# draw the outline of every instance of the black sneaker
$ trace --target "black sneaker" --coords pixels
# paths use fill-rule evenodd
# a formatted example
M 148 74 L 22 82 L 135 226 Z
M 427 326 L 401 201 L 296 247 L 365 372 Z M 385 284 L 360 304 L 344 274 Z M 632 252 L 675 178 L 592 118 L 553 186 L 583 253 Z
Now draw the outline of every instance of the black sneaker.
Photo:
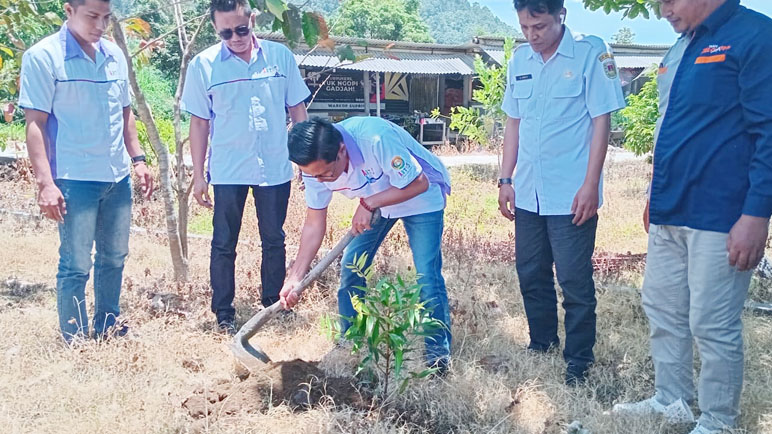
M 237 332 L 235 324 L 235 320 L 231 318 L 226 318 L 218 321 L 218 331 L 223 334 L 230 336 L 234 336 Z
M 580 386 L 586 383 L 587 379 L 587 375 L 588 369 L 580 369 L 569 366 L 566 371 L 565 378 L 565 384 L 570 387 L 575 387 Z
M 428 368 L 433 369 L 437 370 L 432 374 L 431 373 L 432 378 L 444 378 L 448 375 L 450 364 L 450 359 L 447 357 L 442 357 L 444 358 L 437 359 L 434 363 L 429 365 Z

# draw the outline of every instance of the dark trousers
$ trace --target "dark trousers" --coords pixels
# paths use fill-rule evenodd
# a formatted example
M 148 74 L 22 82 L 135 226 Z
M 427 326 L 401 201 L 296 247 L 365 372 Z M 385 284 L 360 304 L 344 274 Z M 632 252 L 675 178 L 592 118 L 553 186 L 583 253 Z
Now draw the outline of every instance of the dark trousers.
M 262 285 L 261 301 L 264 306 L 269 306 L 279 299 L 279 294 L 286 275 L 285 263 L 286 259 L 284 224 L 286 217 L 290 192 L 290 182 L 280 185 L 267 187 L 243 185 L 214 185 L 213 237 L 211 246 L 210 275 L 212 290 L 212 311 L 216 313 L 218 320 L 233 319 L 235 312 L 233 301 L 235 293 L 235 270 L 236 248 L 241 227 L 242 218 L 248 192 L 251 187 L 255 203 L 262 248 L 261 279 Z
M 581 373 L 594 361 L 593 350 L 596 337 L 596 303 L 592 261 L 597 225 L 597 216 L 579 226 L 573 225 L 571 215 L 543 216 L 517 208 L 515 214 L 516 266 L 530 332 L 530 350 L 545 351 L 554 346 L 559 346 L 556 290 L 554 285 L 553 266 L 554 262 L 558 282 L 563 292 L 564 300 L 566 341 L 563 354 L 570 371 Z

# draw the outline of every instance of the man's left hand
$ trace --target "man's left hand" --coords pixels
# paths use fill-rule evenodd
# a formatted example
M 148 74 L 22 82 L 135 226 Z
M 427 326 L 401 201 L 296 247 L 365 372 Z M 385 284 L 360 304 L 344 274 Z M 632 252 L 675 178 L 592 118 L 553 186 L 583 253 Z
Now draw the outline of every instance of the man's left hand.
M 371 222 L 373 213 L 364 208 L 362 205 L 359 205 L 353 217 L 352 222 L 352 230 L 355 235 L 359 235 L 365 231 L 371 229 Z
M 153 178 L 149 170 L 144 162 L 139 163 L 134 165 L 134 172 L 140 183 L 142 193 L 145 198 L 149 199 L 154 189 L 154 183 Z
M 763 258 L 767 240 L 769 227 L 769 220 L 761 217 L 755 217 L 746 215 L 742 215 L 729 232 L 729 236 L 727 242 L 727 247 L 729 254 L 729 264 L 741 271 L 746 271 L 754 269 Z
M 571 212 L 574 216 L 572 223 L 578 226 L 580 226 L 592 218 L 597 214 L 599 199 L 598 186 L 588 183 L 584 183 L 577 193 L 572 204 Z

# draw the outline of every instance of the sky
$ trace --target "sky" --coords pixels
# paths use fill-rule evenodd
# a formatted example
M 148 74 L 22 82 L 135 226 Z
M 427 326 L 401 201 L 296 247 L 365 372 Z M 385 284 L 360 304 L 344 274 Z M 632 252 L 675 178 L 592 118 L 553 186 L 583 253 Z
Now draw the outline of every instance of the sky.
M 630 27 L 636 35 L 635 42 L 642 44 L 658 44 L 669 45 L 675 41 L 676 35 L 667 21 L 657 19 L 653 16 L 648 20 L 641 17 L 632 20 L 628 19 L 622 19 L 622 13 L 614 13 L 607 15 L 601 10 L 593 12 L 583 8 L 581 0 L 565 0 L 565 5 L 568 12 L 566 21 L 571 30 L 578 33 L 594 34 L 608 41 L 622 27 Z M 471 0 L 487 7 L 502 20 L 519 30 L 519 26 L 514 9 L 512 0 Z M 772 17 L 772 0 L 741 0 L 742 5 Z

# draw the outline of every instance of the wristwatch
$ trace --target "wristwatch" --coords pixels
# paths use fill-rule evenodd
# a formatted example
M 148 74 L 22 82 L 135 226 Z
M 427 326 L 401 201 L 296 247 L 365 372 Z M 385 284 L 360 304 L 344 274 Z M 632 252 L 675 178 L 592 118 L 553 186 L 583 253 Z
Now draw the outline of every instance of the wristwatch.
M 131 156 L 131 161 L 133 165 L 135 165 L 141 162 L 146 163 L 146 156 L 143 154 L 132 157 Z
M 498 181 L 497 186 L 499 189 L 502 185 L 507 184 L 511 185 L 512 183 L 512 178 L 499 178 Z

